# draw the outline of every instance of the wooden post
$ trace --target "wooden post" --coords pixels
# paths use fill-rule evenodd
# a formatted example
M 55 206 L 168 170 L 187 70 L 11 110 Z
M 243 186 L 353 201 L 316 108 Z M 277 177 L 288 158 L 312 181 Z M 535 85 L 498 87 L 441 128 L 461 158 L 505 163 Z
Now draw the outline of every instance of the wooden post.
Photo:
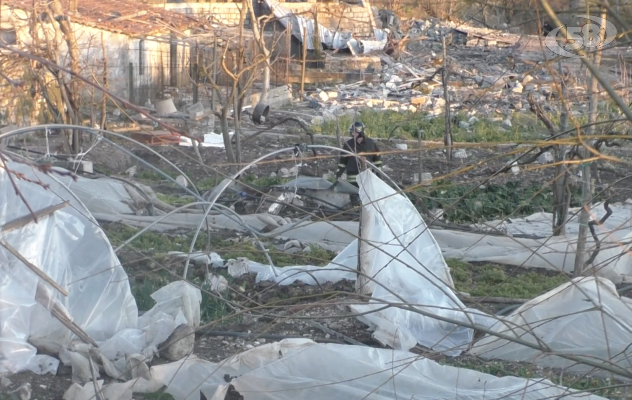
M 303 98 L 304 94 L 304 87 L 306 70 L 307 48 L 307 42 L 308 34 L 307 28 L 306 26 L 303 30 L 303 39 L 302 60 L 302 64 L 301 85 L 301 90 L 300 88 L 301 95 L 301 99 Z
M 443 57 L 442 80 L 444 92 L 445 106 L 445 123 L 444 144 L 446 147 L 446 154 L 447 160 L 452 160 L 452 139 L 451 128 L 450 105 L 448 89 L 448 76 L 449 76 L 447 68 L 447 52 L 446 39 L 444 34 L 442 37 Z
M 198 98 L 199 92 L 198 94 L 199 89 L 198 84 L 198 47 L 196 42 L 194 50 L 195 49 L 192 59 L 193 61 L 192 71 L 193 87 L 193 104 L 199 103 L 198 102 Z
M 314 31 L 312 37 L 313 44 L 314 48 L 315 57 L 318 61 L 320 59 L 322 54 L 321 49 L 320 34 L 319 30 L 318 15 L 318 6 L 314 5 L 313 9 L 314 21 Z
M 135 103 L 134 82 L 134 70 L 133 63 L 129 62 L 129 75 L 128 73 L 129 80 L 129 99 L 130 103 Z
M 423 165 L 422 158 L 422 134 L 421 130 L 417 129 L 418 141 L 418 152 L 419 150 L 418 159 L 419 175 L 418 180 L 418 184 L 421 184 L 422 182 Z
M 220 86 L 219 85 L 217 81 L 217 62 L 216 58 L 217 54 L 217 39 L 215 36 L 213 44 L 213 63 L 212 67 L 213 81 L 216 86 Z M 211 108 L 214 112 L 215 108 L 215 89 L 211 89 Z
M 291 50 L 292 26 L 292 22 L 293 21 L 289 20 L 287 25 L 286 34 L 286 48 L 287 52 L 286 63 L 286 85 L 289 84 L 290 80 L 289 73 L 290 75 L 290 64 L 292 56 Z

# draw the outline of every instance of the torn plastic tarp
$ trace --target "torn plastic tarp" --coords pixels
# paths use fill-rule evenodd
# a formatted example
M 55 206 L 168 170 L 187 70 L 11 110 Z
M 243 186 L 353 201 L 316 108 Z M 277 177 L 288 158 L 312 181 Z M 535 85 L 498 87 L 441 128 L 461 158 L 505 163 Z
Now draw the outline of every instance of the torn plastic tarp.
M 448 258 L 456 258 L 470 262 L 491 262 L 528 268 L 544 268 L 572 273 L 574 267 L 579 224 L 578 220 L 579 208 L 569 210 L 569 218 L 566 224 L 566 236 L 552 236 L 552 214 L 540 212 L 523 218 L 513 218 L 509 221 L 492 221 L 476 225 L 477 228 L 486 229 L 494 228 L 505 231 L 511 235 L 525 234 L 542 238 L 534 239 L 445 230 L 434 230 L 433 234 L 441 246 L 444 256 Z M 630 242 L 632 238 L 632 204 L 627 202 L 610 204 L 613 213 L 604 223 L 594 226 L 597 236 L 601 243 L 599 252 L 590 266 L 594 274 L 611 280 L 616 284 L 622 282 L 624 277 L 632 275 L 632 256 Z M 591 206 L 590 218 L 598 222 L 605 213 L 601 203 Z M 588 234 L 586 251 L 589 255 L 593 253 L 595 245 L 592 235 Z
M 518 400 L 569 399 L 602 400 L 603 398 L 563 387 L 544 379 L 527 379 L 515 377 L 499 377 L 467 369 L 441 365 L 434 361 L 409 352 L 348 345 L 328 344 L 319 344 L 307 339 L 287 339 L 277 343 L 266 344 L 239 354 L 219 363 L 213 363 L 192 357 L 178 362 L 151 367 L 153 381 L 167 384 L 166 392 L 176 400 L 196 400 L 201 398 L 200 391 L 209 400 L 221 400 L 234 397 L 226 396 L 230 386 L 244 398 L 250 400 L 301 400 L 324 399 L 373 400 L 409 399 Z M 224 377 L 232 377 L 229 384 Z
M 607 279 L 595 277 L 578 277 L 524 304 L 509 315 L 500 320 L 491 328 L 494 333 L 520 339 L 535 345 L 541 343 L 550 349 L 548 355 L 540 351 L 493 335 L 487 335 L 473 345 L 471 353 L 484 359 L 497 359 L 509 361 L 522 361 L 536 364 L 545 367 L 563 368 L 570 372 L 587 373 L 596 374 L 594 367 L 550 354 L 571 355 L 602 364 L 613 364 L 628 371 L 632 369 L 630 338 L 632 334 L 632 300 L 619 296 L 613 283 Z
M 327 265 L 322 267 L 314 266 L 295 266 L 277 267 L 252 261 L 248 261 L 248 272 L 256 274 L 256 282 L 267 281 L 271 281 L 283 286 L 292 284 L 297 281 L 311 285 L 323 284 L 327 282 L 337 282 L 343 280 L 356 280 L 357 274 L 357 240 L 349 245 L 341 252 Z M 221 257 L 216 253 L 208 254 L 200 252 L 189 255 L 191 261 L 205 265 L 213 266 L 217 268 L 222 268 L 226 267 Z M 187 253 L 172 251 L 167 254 L 177 257 L 187 257 Z
M 360 250 L 362 272 L 371 279 L 367 285 L 372 295 L 368 305 L 351 305 L 354 311 L 365 314 L 361 319 L 376 327 L 373 337 L 394 348 L 407 350 L 419 344 L 449 355 L 458 355 L 470 344 L 473 337 L 473 329 L 444 321 L 409 310 L 393 306 L 380 310 L 386 304 L 403 304 L 415 310 L 421 310 L 432 315 L 471 325 L 478 324 L 489 326 L 493 323 L 493 319 L 480 311 L 467 308 L 452 291 L 454 286 L 448 267 L 443 258 L 439 247 L 417 210 L 408 198 L 398 193 L 368 169 L 358 175 L 362 205 L 362 242 Z
M 386 46 L 388 36 L 385 31 L 375 28 L 374 31 L 377 41 L 367 41 L 366 47 L 363 45 L 364 41 L 355 39 L 352 32 L 343 32 L 337 31 L 333 32 L 319 23 L 318 28 L 321 43 L 331 49 L 341 50 L 347 48 L 351 48 L 354 55 L 365 54 L 375 50 L 383 50 Z M 272 11 L 274 15 L 285 28 L 291 20 L 292 34 L 302 42 L 306 43 L 309 50 L 314 50 L 313 38 L 315 33 L 315 20 L 296 15 L 286 8 L 280 5 L 275 0 L 264 0 L 265 3 Z M 307 38 L 304 38 L 305 34 L 305 30 L 307 30 Z
M 376 329 L 373 337 L 394 348 L 407 350 L 419 343 L 427 347 L 451 355 L 459 355 L 473 339 L 473 329 L 442 321 L 432 317 L 437 316 L 468 324 L 493 325 L 494 319 L 478 310 L 466 308 L 453 292 L 453 282 L 438 245 L 414 206 L 405 196 L 399 194 L 370 171 L 363 171 L 358 177 L 363 208 L 363 225 L 362 238 L 370 243 L 361 249 L 363 274 L 373 277 L 374 282 L 369 284 L 369 292 L 373 293 L 369 304 L 351 306 L 358 313 L 368 313 L 360 319 Z M 253 262 L 249 262 L 249 271 L 257 274 L 257 281 L 269 280 L 284 284 L 290 284 L 297 280 L 307 284 L 334 282 L 344 279 L 357 279 L 357 251 L 358 241 L 354 240 L 327 267 L 301 266 L 278 268 Z M 378 311 L 385 302 L 415 305 L 431 315 L 427 316 L 394 306 Z M 212 265 L 213 256 L 200 255 L 197 259 Z M 341 232 L 335 227 L 330 227 L 335 234 Z
M 44 218 L 11 231 L 2 233 L 2 238 L 12 246 L 25 258 L 69 292 L 67 297 L 51 288 L 50 295 L 90 337 L 97 341 L 104 341 L 120 330 L 137 326 L 137 316 L 136 302 L 131 293 L 127 276 L 105 235 L 83 205 L 77 201 L 56 181 L 29 166 L 14 162 L 7 162 L 7 167 L 0 170 L 0 226 L 18 218 L 30 216 L 30 212 L 24 202 L 16 193 L 8 176 L 8 168 L 35 182 L 39 181 L 50 186 L 48 190 L 37 184 L 13 178 L 32 210 L 37 211 L 69 201 L 69 205 Z M 31 343 L 54 352 L 71 342 L 71 332 L 51 315 L 36 299 L 38 283 L 42 286 L 42 281 L 24 265 L 4 248 L 0 246 L 0 356 L 0 371 L 15 372 L 25 369 L 37 351 Z
M 73 373 L 86 368 L 88 347 L 63 325 L 45 308 L 54 303 L 57 309 L 87 333 L 99 346 L 99 352 L 110 361 L 103 360 L 108 374 L 126 370 L 124 363 L 127 356 L 142 353 L 149 359 L 155 354 L 157 345 L 164 341 L 179 323 L 199 324 L 201 292 L 187 283 L 174 282 L 153 294 L 157 303 L 152 310 L 139 319 L 137 306 L 131 292 L 128 277 L 104 233 L 82 203 L 74 198 L 56 179 L 21 163 L 7 161 L 7 167 L 0 170 L 0 226 L 30 214 L 26 205 L 17 195 L 7 175 L 7 168 L 27 179 L 13 178 L 30 207 L 36 212 L 68 201 L 69 205 L 26 225 L 10 231 L 3 228 L 2 239 L 15 248 L 20 254 L 68 292 L 67 297 L 50 287 L 4 248 L 0 246 L 0 372 L 14 373 L 27 369 L 40 373 L 55 372 L 59 361 L 44 355 L 35 356 L 36 348 L 51 354 L 59 354 L 64 364 L 73 364 Z M 46 294 L 47 303 L 42 304 L 41 294 Z M 83 372 L 83 376 L 90 377 L 88 370 Z

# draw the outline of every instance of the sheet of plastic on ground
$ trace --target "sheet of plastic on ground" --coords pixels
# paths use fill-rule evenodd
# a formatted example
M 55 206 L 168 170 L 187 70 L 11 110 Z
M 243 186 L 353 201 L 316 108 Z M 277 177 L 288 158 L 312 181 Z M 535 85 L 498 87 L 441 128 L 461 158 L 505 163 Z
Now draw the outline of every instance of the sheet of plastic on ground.
M 472 370 L 442 365 L 409 352 L 366 347 L 331 344 L 319 344 L 307 339 L 288 339 L 277 343 L 266 344 L 237 355 L 217 364 L 197 359 L 189 359 L 174 363 L 152 367 L 151 374 L 154 380 L 168 385 L 166 391 L 177 400 L 197 400 L 201 398 L 200 391 L 210 400 L 219 400 L 238 397 L 226 396 L 230 385 L 247 400 L 298 400 L 329 399 L 366 400 L 419 399 L 512 400 L 570 399 L 577 398 L 596 400 L 603 398 L 573 391 L 543 379 L 528 379 L 513 377 L 500 378 Z M 225 380 L 225 376 L 232 377 L 230 384 Z
M 408 350 L 418 343 L 429 348 L 451 355 L 459 355 L 472 340 L 473 330 L 453 323 L 444 321 L 412 311 L 392 306 L 380 311 L 384 304 L 404 304 L 431 315 L 466 323 L 481 323 L 487 326 L 491 324 L 488 317 L 477 309 L 468 314 L 462 311 L 467 309 L 452 291 L 453 284 L 448 267 L 443 258 L 440 248 L 412 203 L 404 196 L 399 194 L 370 171 L 364 171 L 358 177 L 363 208 L 362 213 L 362 236 L 367 245 L 360 249 L 364 273 L 372 279 L 372 296 L 369 304 L 352 306 L 355 311 L 364 313 L 372 310 L 376 312 L 362 316 L 362 320 L 376 327 L 373 337 L 394 348 Z
M 536 239 L 490 235 L 483 233 L 475 233 L 441 230 L 433 232 L 443 251 L 445 257 L 456 258 L 471 262 L 493 262 L 529 268 L 542 268 L 553 269 L 571 273 L 574 268 L 577 238 L 579 227 L 578 219 L 579 209 L 569 209 L 569 217 L 566 226 L 566 236 L 551 237 L 552 233 L 551 223 L 553 214 L 540 212 L 523 218 L 511 218 L 510 221 L 498 220 L 477 224 L 476 227 L 487 230 L 494 228 L 512 235 L 524 234 L 542 238 Z M 613 213 L 603 224 L 599 224 L 594 228 L 601 244 L 601 249 L 590 266 L 594 274 L 611 280 L 615 283 L 620 283 L 626 275 L 632 275 L 632 255 L 629 243 L 632 236 L 632 204 L 628 201 L 609 205 Z M 590 211 L 590 218 L 598 222 L 606 213 L 601 202 L 593 205 Z M 589 233 L 587 241 L 587 252 L 591 254 L 595 247 L 593 238 Z
M 598 363 L 613 363 L 629 371 L 632 367 L 630 344 L 632 333 L 632 300 L 619 296 L 612 282 L 604 278 L 586 277 L 579 277 L 548 292 L 526 303 L 492 327 L 494 333 L 520 339 L 534 345 L 542 344 L 549 347 L 552 353 L 582 357 Z M 548 367 L 568 368 L 569 371 L 586 372 L 593 371 L 593 367 L 586 365 L 577 365 L 577 361 L 570 360 L 544 353 L 535 349 L 491 335 L 486 335 L 472 347 L 471 353 L 485 359 L 497 359 L 511 361 L 525 361 Z
M 11 162 L 9 168 L 34 181 L 40 181 L 49 186 L 49 191 L 37 184 L 13 178 L 32 209 L 36 211 L 68 201 L 70 205 L 46 217 L 14 230 L 2 232 L 1 237 L 30 262 L 39 268 L 69 293 L 67 298 L 47 285 L 5 248 L 0 246 L 0 356 L 0 371 L 14 371 L 24 369 L 36 351 L 26 340 L 54 351 L 71 340 L 70 331 L 53 318 L 44 306 L 53 307 L 70 315 L 76 324 L 80 326 L 95 340 L 106 340 L 122 329 L 136 326 L 138 318 L 136 304 L 131 292 L 127 277 L 105 235 L 89 217 L 89 212 L 53 179 L 22 164 Z M 0 176 L 0 225 L 29 215 L 28 208 L 15 192 L 6 170 L 1 168 Z

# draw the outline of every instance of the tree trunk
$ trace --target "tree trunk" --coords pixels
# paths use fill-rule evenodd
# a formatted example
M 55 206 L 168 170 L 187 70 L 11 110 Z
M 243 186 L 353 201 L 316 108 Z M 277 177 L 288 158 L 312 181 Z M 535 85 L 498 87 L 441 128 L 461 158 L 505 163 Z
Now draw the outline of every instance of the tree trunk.
M 582 175 L 582 207 L 579 219 L 579 229 L 576 255 L 573 274 L 580 277 L 584 269 L 585 252 L 588 229 L 589 210 L 592 200 L 591 175 L 591 170 L 590 165 L 586 163 L 582 163 L 581 169 Z M 597 112 L 599 84 L 597 78 L 592 76 L 590 81 L 589 90 L 589 124 L 586 133 L 593 136 L 595 132 L 595 123 L 597 119 Z M 601 15 L 601 26 L 600 37 L 602 41 L 605 37 L 605 26 L 607 11 L 604 6 Z M 594 64 L 596 68 L 600 67 L 602 55 L 602 51 L 600 50 L 594 54 Z M 586 147 L 581 147 L 580 152 L 582 159 L 588 158 L 590 154 Z
M 52 0 L 49 6 L 55 20 L 58 21 L 59 29 L 67 46 L 68 52 L 70 56 L 70 69 L 73 73 L 78 75 L 80 72 L 80 53 L 73 30 L 67 16 L 65 15 L 60 0 Z M 57 73 L 58 80 L 68 111 L 70 118 L 75 125 L 79 125 L 79 85 L 76 77 L 71 77 L 69 90 L 64 90 L 65 82 L 60 72 Z M 72 153 L 76 154 L 81 151 L 81 136 L 80 132 L 75 130 L 72 134 L 72 145 L 71 147 Z
M 228 110 L 229 110 L 228 106 L 224 106 L 222 110 L 220 120 L 220 124 L 222 132 L 223 139 L 225 146 L 228 164 L 235 164 L 235 158 L 232 147 L 231 143 L 231 139 L 229 134 L 228 117 Z

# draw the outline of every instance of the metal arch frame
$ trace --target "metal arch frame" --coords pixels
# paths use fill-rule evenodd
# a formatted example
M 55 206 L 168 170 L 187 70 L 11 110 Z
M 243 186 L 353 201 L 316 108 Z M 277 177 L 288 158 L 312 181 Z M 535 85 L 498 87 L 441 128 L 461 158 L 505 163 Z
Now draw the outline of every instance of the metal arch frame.
M 154 166 L 126 149 L 106 138 L 101 135 L 102 140 L 120 150 L 124 153 L 137 160 L 187 192 L 199 200 L 195 205 L 201 205 L 204 210 L 204 205 L 210 205 L 205 212 L 205 218 L 209 214 L 211 209 L 215 206 L 214 202 L 210 203 L 204 200 L 196 186 L 187 175 L 169 160 L 151 148 L 140 142 L 118 133 L 106 130 L 77 125 L 53 124 L 44 124 L 35 126 L 19 128 L 11 131 L 0 134 L 0 139 L 8 138 L 29 132 L 50 129 L 73 129 L 82 130 L 93 136 L 102 133 L 109 134 L 115 137 L 137 144 L 157 156 L 181 174 L 191 185 L 196 190 L 194 192 L 183 186 L 170 176 L 166 174 L 160 169 Z M 238 214 L 224 206 L 216 205 L 229 210 L 237 216 L 239 223 L 252 234 L 272 266 L 271 258 L 260 240 L 258 235 Z M 191 248 L 193 247 L 204 222 L 208 219 L 204 218 L 200 222 L 196 231 L 195 238 L 191 244 Z M 68 191 L 73 198 L 79 200 L 77 196 L 54 176 L 55 180 Z M 190 250 L 186 263 L 184 279 L 186 279 L 186 274 L 188 267 L 192 250 Z M 215 210 L 229 218 L 233 219 L 223 211 L 216 207 Z M 148 230 L 143 228 L 134 238 Z M 89 212 L 86 206 L 80 201 L 84 208 Z M 173 212 L 166 214 L 170 216 Z M 120 247 L 115 250 L 120 250 Z M 188 208 L 184 207 L 179 209 Z

